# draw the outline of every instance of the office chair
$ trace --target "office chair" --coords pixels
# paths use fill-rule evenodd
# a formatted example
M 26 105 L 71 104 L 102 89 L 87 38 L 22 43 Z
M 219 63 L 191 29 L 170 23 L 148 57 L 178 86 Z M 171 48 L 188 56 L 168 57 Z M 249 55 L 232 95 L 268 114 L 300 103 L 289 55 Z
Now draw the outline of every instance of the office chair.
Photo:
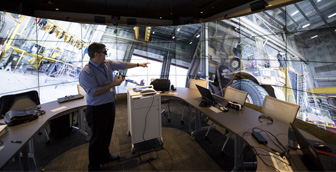
M 205 88 L 209 87 L 206 85 L 208 85 L 208 81 L 206 80 L 200 80 L 194 79 L 190 79 L 189 84 L 189 88 L 192 89 L 197 89 L 196 85 L 197 85 L 201 86 Z
M 231 87 L 227 87 L 225 91 L 224 98 L 226 100 L 239 103 L 239 104 L 244 105 L 248 94 L 247 92 L 236 89 Z
M 77 84 L 78 95 L 79 94 L 80 94 L 84 96 L 86 95 L 86 93 L 84 89 L 79 85 L 81 84 Z
M 200 80 L 194 79 L 190 79 L 189 84 L 189 89 L 197 89 L 196 85 L 203 86 L 201 87 L 207 88 L 208 82 L 207 80 Z M 184 106 L 183 112 L 181 118 L 181 124 L 184 124 L 184 114 L 185 110 L 189 105 L 189 104 L 183 101 L 182 102 L 182 103 Z
M 236 89 L 228 86 L 225 90 L 224 97 L 225 100 L 240 103 L 238 104 L 244 105 L 248 94 L 247 92 Z M 229 134 L 224 143 L 221 150 L 223 152 L 225 147 L 227 143 L 231 137 L 232 136 L 232 132 L 228 131 L 225 131 L 229 133 Z M 207 136 L 210 130 L 212 125 L 214 125 L 214 122 L 212 122 L 212 123 L 209 127 L 207 132 L 206 132 L 205 136 L 207 139 Z
M 295 104 L 280 100 L 270 96 L 265 96 L 261 112 L 262 112 L 264 116 L 273 118 L 272 119 L 272 120 L 275 119 L 285 122 L 289 124 L 294 122 L 295 119 L 300 106 L 296 104 Z
M 40 102 L 37 91 L 28 91 L 22 93 L 2 96 L 0 99 L 0 115 L 4 116 L 7 111 L 11 110 L 21 110 L 33 108 L 40 105 Z M 28 157 L 33 159 L 33 162 L 37 168 L 37 164 L 34 152 L 33 136 L 29 141 L 27 147 L 28 145 Z M 49 143 L 49 137 L 48 132 L 46 128 L 46 126 L 43 126 L 47 139 L 47 143 Z

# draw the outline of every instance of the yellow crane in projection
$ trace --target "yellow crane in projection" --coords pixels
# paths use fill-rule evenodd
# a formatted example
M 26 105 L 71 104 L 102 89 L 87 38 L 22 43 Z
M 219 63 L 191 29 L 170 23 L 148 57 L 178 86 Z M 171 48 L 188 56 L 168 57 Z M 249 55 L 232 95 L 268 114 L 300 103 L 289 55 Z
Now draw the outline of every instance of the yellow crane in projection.
M 24 56 L 29 56 L 30 58 L 28 61 L 30 65 L 37 69 L 43 61 L 41 60 L 46 60 L 50 62 L 68 63 L 62 60 L 58 60 L 57 57 L 62 54 L 61 49 L 57 47 L 55 48 L 48 48 L 52 50 L 48 54 L 40 52 L 39 48 L 36 52 L 30 52 L 20 47 L 13 45 L 13 43 L 16 39 L 19 35 L 19 37 L 34 43 L 40 47 L 44 47 L 45 48 L 49 46 L 44 45 L 36 40 L 29 38 L 29 35 L 23 35 L 24 28 L 26 28 L 32 22 L 24 22 L 27 17 L 23 15 L 14 15 L 8 12 L 5 14 L 17 22 L 16 26 L 10 31 L 9 35 L 5 41 L 3 46 L 3 50 L 0 57 L 0 62 L 2 61 L 4 66 L 11 64 L 14 70 L 17 68 L 21 61 Z M 65 29 L 48 19 L 36 18 L 35 23 L 38 28 L 45 31 L 50 34 L 54 34 L 55 32 L 55 37 L 59 39 L 63 39 L 64 42 L 70 44 L 78 49 L 87 48 L 88 44 L 79 39 L 75 36 L 67 33 Z M 15 51 L 18 55 L 12 56 Z M 22 31 L 19 33 L 20 29 Z

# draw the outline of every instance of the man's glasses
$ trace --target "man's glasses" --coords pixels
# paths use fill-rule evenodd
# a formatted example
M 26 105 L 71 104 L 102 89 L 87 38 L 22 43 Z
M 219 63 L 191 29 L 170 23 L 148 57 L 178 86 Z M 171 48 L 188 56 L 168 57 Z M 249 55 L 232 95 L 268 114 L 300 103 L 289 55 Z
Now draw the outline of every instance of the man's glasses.
M 108 49 L 107 49 L 104 51 L 98 53 L 104 53 L 106 56 L 107 54 Z

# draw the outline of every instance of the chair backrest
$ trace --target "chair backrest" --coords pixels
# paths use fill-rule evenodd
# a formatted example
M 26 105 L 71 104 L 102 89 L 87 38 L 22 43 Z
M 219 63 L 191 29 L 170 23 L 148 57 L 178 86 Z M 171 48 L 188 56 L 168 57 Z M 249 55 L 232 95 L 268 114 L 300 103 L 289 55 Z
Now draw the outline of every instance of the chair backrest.
M 298 111 L 300 106 L 296 104 L 291 103 L 274 98 L 270 96 L 265 96 L 265 97 L 262 108 L 262 113 L 267 116 L 283 121 L 287 123 L 293 123 Z
M 228 86 L 225 90 L 224 99 L 225 99 L 229 101 L 236 102 L 242 105 L 244 105 L 246 99 L 248 94 L 247 92 L 236 89 Z
M 205 88 L 207 88 L 208 82 L 207 80 L 202 80 L 190 79 L 189 86 L 190 89 L 197 89 L 196 84 Z
M 18 93 L 20 94 L 6 95 L 1 97 L 0 100 L 0 115 L 4 116 L 6 112 L 7 112 L 10 110 L 22 110 L 34 107 L 40 104 L 39 96 L 37 91 L 26 91 L 28 92 Z
M 77 84 L 77 87 L 78 93 L 84 96 L 86 95 L 86 93 L 84 89 L 79 85 L 81 84 Z

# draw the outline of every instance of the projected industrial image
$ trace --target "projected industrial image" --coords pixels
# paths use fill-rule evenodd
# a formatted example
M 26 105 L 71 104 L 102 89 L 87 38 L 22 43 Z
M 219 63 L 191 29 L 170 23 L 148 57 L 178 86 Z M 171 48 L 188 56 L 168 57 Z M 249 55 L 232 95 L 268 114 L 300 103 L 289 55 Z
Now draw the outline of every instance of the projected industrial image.
M 87 46 L 93 42 L 100 42 L 106 44 L 108 51 L 108 59 L 135 63 L 150 62 L 148 68 L 126 71 L 119 71 L 114 74 L 126 74 L 126 80 L 117 89 L 117 93 L 126 93 L 126 88 L 147 85 L 155 78 L 168 78 L 175 87 L 188 87 L 190 79 L 208 80 L 211 92 L 218 95 L 223 96 L 225 88 L 229 86 L 248 92 L 247 103 L 258 106 L 262 106 L 265 95 L 300 105 L 299 112 L 297 118 L 332 132 L 336 133 L 335 121 L 336 107 L 336 1 L 325 1 L 305 0 L 286 6 L 248 15 L 223 20 L 197 24 L 189 24 L 173 26 L 121 26 L 90 24 L 39 18 L 0 11 L 1 20 L 0 25 L 0 96 L 31 90 L 38 90 L 42 103 L 56 100 L 59 97 L 77 93 L 78 76 L 81 69 L 89 60 L 87 53 Z

